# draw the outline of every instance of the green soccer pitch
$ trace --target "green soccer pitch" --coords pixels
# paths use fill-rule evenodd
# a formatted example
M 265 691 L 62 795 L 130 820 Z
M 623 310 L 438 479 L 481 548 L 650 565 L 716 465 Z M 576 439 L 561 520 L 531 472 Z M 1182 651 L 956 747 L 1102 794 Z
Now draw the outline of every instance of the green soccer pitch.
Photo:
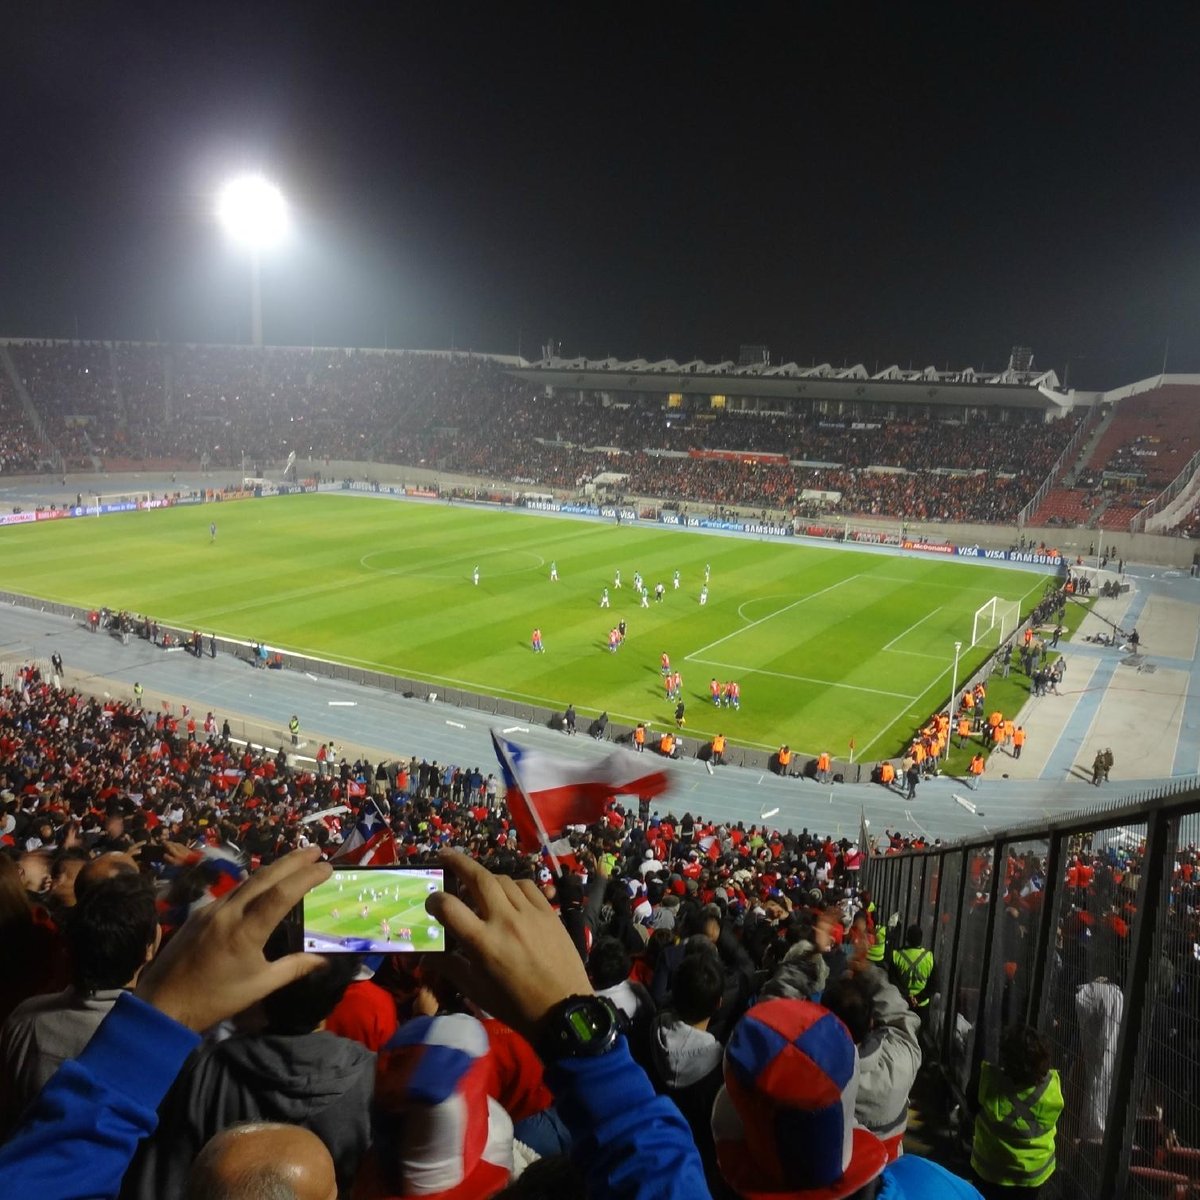
M 440 951 L 445 947 L 440 925 L 425 912 L 425 900 L 432 890 L 440 890 L 441 873 L 409 875 L 386 868 L 336 870 L 330 878 L 311 891 L 303 900 L 304 948 L 311 951 L 357 952 Z
M 27 594 L 86 607 L 108 605 L 177 625 L 441 684 L 561 709 L 574 702 L 582 724 L 603 709 L 613 721 L 674 724 L 658 670 L 663 651 L 682 675 L 688 734 L 703 737 L 722 731 L 732 743 L 772 750 L 785 741 L 800 753 L 845 755 L 853 737 L 856 760 L 892 755 L 950 691 L 955 639 L 963 642 L 960 681 L 985 659 L 996 638 L 970 651 L 973 612 L 993 596 L 1019 601 L 1024 615 L 1050 582 L 1045 574 L 913 557 L 887 556 L 785 541 L 763 542 L 662 528 L 633 527 L 342 494 L 311 494 L 24 525 L 0 530 L 5 586 Z M 741 711 L 714 708 L 708 696 L 713 676 L 741 684 Z M 617 653 L 608 653 L 608 631 L 624 618 L 628 638 Z M 631 586 L 638 570 L 651 588 L 650 608 L 641 608 Z M 546 653 L 530 650 L 533 627 L 541 627 Z M 708 604 L 698 603 L 706 566 L 711 566 Z M 663 604 L 652 599 L 658 581 L 667 588 Z M 607 585 L 612 608 L 599 607 Z

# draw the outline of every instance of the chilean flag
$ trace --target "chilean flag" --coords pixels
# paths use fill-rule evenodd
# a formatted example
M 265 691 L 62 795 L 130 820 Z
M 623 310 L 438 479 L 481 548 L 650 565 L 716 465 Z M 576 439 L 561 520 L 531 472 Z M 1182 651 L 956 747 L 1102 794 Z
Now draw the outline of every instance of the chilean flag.
M 349 858 L 352 854 L 361 849 L 380 833 L 385 831 L 385 824 L 377 812 L 364 810 L 344 841 L 334 859 L 357 862 L 358 858 Z M 346 806 L 334 806 L 344 811 Z
M 378 866 L 395 865 L 399 860 L 397 846 L 391 830 L 376 812 L 364 812 L 332 861 L 360 866 Z
M 611 800 L 620 793 L 649 798 L 662 794 L 671 784 L 668 775 L 660 771 L 637 775 L 641 762 L 629 751 L 617 750 L 600 760 L 581 762 L 536 750 L 526 750 L 491 731 L 492 739 L 506 785 L 508 807 L 523 850 L 536 851 L 549 841 L 560 836 L 569 825 L 590 825 L 600 820 Z

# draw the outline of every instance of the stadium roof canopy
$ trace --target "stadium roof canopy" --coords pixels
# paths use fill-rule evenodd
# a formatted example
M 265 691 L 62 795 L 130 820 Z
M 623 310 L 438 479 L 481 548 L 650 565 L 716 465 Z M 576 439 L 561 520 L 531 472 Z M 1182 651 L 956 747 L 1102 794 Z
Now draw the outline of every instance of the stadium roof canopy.
M 1016 370 L 983 373 L 970 367 L 943 371 L 931 366 L 916 371 L 893 365 L 871 374 L 862 364 L 840 368 L 827 363 L 806 367 L 795 364 L 738 366 L 729 360 L 713 364 L 695 359 L 682 364 L 670 358 L 658 361 L 550 357 L 512 370 L 513 375 L 540 386 L 586 392 L 739 396 L 756 398 L 858 400 L 895 404 L 928 404 L 952 406 L 1000 406 L 1038 408 L 1058 416 L 1073 408 L 1074 395 L 1063 390 L 1054 371 Z

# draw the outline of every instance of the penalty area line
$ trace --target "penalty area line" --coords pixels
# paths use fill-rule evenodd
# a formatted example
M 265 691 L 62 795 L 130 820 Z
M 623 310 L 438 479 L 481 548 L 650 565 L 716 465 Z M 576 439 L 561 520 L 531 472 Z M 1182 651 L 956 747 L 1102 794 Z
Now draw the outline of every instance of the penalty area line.
M 942 610 L 942 606 L 939 606 L 928 613 L 917 621 L 907 629 L 887 643 L 882 649 L 882 651 L 890 651 L 896 644 L 921 625 Z M 902 652 L 905 653 L 914 653 L 912 652 Z
M 731 664 L 710 660 L 690 658 L 684 661 L 693 661 L 700 665 L 716 667 L 740 673 L 749 673 L 814 684 L 824 687 L 836 688 L 895 698 L 903 699 L 909 704 L 920 697 L 873 688 L 845 683 L 750 667 L 739 664 Z
M 838 581 L 818 591 L 802 597 L 758 619 L 751 621 L 728 634 L 686 655 L 683 661 L 691 661 L 704 662 L 698 656 L 749 630 L 791 610 L 806 602 L 862 577 L 861 575 L 853 575 Z

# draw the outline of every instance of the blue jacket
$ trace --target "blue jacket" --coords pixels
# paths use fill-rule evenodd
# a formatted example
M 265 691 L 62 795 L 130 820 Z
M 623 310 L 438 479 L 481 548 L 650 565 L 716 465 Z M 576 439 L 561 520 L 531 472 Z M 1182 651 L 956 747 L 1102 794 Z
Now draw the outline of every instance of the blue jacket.
M 153 1132 L 157 1124 L 157 1109 L 187 1058 L 201 1040 L 192 1032 L 126 991 L 120 997 L 78 1058 L 64 1063 L 38 1095 L 15 1134 L 0 1149 L 0 1200 L 80 1200 L 116 1196 L 138 1143 Z
M 928 1160 L 906 1154 L 889 1164 L 884 1170 L 876 1200 L 982 1200 L 981 1194 L 974 1185 L 954 1175 L 939 1165 Z
M 546 1081 L 555 1096 L 557 1112 L 573 1137 L 572 1156 L 588 1181 L 588 1200 L 707 1200 L 710 1196 L 699 1154 L 689 1128 L 675 1104 L 666 1096 L 657 1096 L 645 1072 L 632 1059 L 624 1036 L 610 1052 L 595 1058 L 563 1059 L 547 1068 Z
M 158 1107 L 200 1037 L 127 992 L 123 994 L 78 1059 L 64 1063 L 42 1090 L 11 1139 L 0 1150 L 0 1200 L 89 1200 L 115 1197 L 139 1143 L 156 1129 Z M 704 1200 L 709 1196 L 700 1159 L 687 1125 L 669 1099 L 656 1096 L 646 1074 L 633 1062 L 623 1037 L 609 1053 L 595 1059 L 565 1060 L 546 1071 L 560 1114 L 574 1138 L 574 1158 L 589 1180 L 592 1200 Z

